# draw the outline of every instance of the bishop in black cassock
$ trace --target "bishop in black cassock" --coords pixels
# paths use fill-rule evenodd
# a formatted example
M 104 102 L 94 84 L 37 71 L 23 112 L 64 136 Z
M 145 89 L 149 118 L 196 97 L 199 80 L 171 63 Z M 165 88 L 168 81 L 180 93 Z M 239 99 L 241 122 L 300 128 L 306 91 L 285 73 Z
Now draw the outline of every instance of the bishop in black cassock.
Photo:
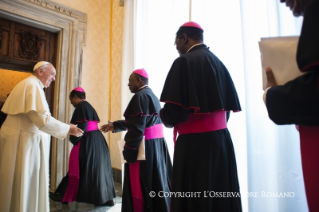
M 124 158 L 127 162 L 124 169 L 124 181 L 122 201 L 122 212 L 170 212 L 170 200 L 169 193 L 171 189 L 171 178 L 172 166 L 170 157 L 165 139 L 163 135 L 163 129 L 162 122 L 158 114 L 161 108 L 159 100 L 148 86 L 148 73 L 143 69 L 136 69 L 130 76 L 128 86 L 132 93 L 135 93 L 128 105 L 124 113 L 125 120 L 114 121 L 102 126 L 101 130 L 105 132 L 110 131 L 114 133 L 127 130 L 124 140 L 125 144 L 123 154 Z M 137 161 L 138 148 L 144 136 L 145 138 L 145 154 L 146 160 L 141 160 Z
M 231 137 L 227 128 L 227 121 L 230 111 L 240 112 L 241 108 L 235 87 L 228 71 L 224 65 L 208 48 L 203 42 L 203 30 L 196 22 L 188 22 L 181 26 L 176 35 L 175 45 L 181 56 L 174 61 L 168 75 L 160 99 L 165 104 L 160 113 L 162 121 L 166 127 L 174 127 L 174 137 L 179 134 L 175 144 L 173 167 L 172 191 L 183 194 L 200 192 L 198 197 L 172 196 L 171 203 L 171 211 L 178 212 L 208 211 L 233 212 L 242 212 L 235 155 Z M 235 197 L 230 197 L 220 192 L 231 192 Z
M 277 86 L 270 68 L 267 70 L 268 88 L 264 94 L 264 99 L 266 104 L 270 119 L 279 125 L 290 124 L 298 125 L 300 136 L 300 143 L 302 162 L 304 180 L 309 211 L 314 212 L 319 211 L 319 205 L 317 202 L 317 192 L 319 189 L 319 185 L 318 181 L 319 177 L 319 0 L 303 0 L 299 1 L 290 1 L 286 5 L 291 7 L 295 16 L 303 15 L 304 19 L 301 34 L 299 40 L 297 52 L 297 61 L 300 71 L 307 73 L 281 86 Z M 287 1 L 281 0 L 282 3 Z

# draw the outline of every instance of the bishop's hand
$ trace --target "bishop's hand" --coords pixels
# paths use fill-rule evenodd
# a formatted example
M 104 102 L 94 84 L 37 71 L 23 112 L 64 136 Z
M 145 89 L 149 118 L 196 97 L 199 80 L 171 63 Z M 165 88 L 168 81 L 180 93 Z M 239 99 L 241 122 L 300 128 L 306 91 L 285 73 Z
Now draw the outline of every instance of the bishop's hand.
M 108 121 L 108 124 L 103 125 L 100 127 L 100 131 L 104 133 L 111 131 L 112 132 L 114 130 L 114 126 L 112 122 Z
M 70 135 L 72 135 L 76 137 L 79 137 L 83 135 L 83 131 L 79 128 L 78 129 L 77 125 L 70 124 L 69 136 Z
M 277 83 L 274 76 L 272 69 L 269 67 L 266 68 L 267 81 L 266 88 L 274 86 L 277 86 Z

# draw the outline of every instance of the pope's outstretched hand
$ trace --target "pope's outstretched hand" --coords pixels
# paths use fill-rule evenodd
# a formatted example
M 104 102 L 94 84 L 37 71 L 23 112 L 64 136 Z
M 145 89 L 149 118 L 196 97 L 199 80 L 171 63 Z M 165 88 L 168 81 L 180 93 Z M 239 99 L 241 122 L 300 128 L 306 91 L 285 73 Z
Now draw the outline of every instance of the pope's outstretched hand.
M 79 137 L 83 135 L 83 131 L 79 128 L 78 129 L 77 125 L 70 124 L 70 126 L 69 135 L 73 135 L 74 136 Z

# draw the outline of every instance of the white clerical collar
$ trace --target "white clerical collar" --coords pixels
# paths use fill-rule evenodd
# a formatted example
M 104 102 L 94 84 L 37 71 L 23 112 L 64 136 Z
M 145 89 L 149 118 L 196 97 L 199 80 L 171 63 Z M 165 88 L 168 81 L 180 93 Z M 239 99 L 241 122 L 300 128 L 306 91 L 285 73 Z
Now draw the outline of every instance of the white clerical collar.
M 148 85 L 145 85 L 141 87 L 138 89 L 138 91 L 146 87 L 148 87 Z
M 46 87 L 44 85 L 39 78 L 38 78 L 34 75 L 31 76 L 35 78 L 38 80 L 38 81 L 42 89 L 43 88 Z
M 204 44 L 202 43 L 197 43 L 199 44 L 195 44 L 188 49 L 187 53 L 193 48 L 196 46 Z

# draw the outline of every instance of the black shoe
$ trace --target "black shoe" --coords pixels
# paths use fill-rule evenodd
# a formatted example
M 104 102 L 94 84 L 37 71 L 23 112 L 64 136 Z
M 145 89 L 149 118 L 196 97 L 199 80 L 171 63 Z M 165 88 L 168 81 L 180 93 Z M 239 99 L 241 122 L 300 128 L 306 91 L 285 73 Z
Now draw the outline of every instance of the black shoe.
M 95 205 L 98 206 L 114 206 L 115 205 L 115 201 L 114 200 L 110 200 L 106 202 L 105 203 L 100 205 Z
M 49 192 L 49 195 L 50 199 L 56 202 L 62 202 L 63 196 L 59 194 L 51 192 Z

